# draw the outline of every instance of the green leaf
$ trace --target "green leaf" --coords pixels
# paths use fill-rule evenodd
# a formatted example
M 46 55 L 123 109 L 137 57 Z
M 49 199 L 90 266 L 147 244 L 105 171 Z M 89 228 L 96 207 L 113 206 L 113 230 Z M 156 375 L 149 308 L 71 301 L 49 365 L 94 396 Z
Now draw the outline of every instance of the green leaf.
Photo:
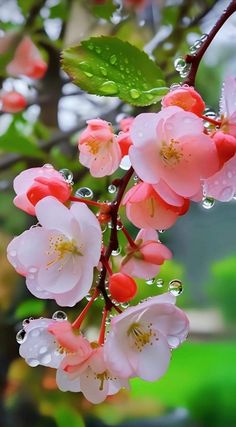
M 4 135 L 0 136 L 0 150 L 7 152 L 11 152 L 20 154 L 27 157 L 40 158 L 44 159 L 45 155 L 33 142 L 30 137 L 28 137 L 22 134 L 15 129 L 11 127 Z
M 103 4 L 98 4 L 93 6 L 92 11 L 95 16 L 103 19 L 108 20 L 110 19 L 117 8 L 116 4 L 115 6 L 112 0 L 104 0 L 106 1 L 101 3 Z
M 58 427 L 85 427 L 85 424 L 82 418 L 79 413 L 76 412 L 72 407 L 65 405 L 61 405 L 55 409 L 53 414 L 56 421 Z
M 23 319 L 31 316 L 35 316 L 37 317 L 42 315 L 46 305 L 46 302 L 42 300 L 34 299 L 28 299 L 20 304 L 17 308 L 15 312 L 15 315 L 16 319 Z
M 89 93 L 104 96 L 116 96 L 124 101 L 137 106 L 143 106 L 150 105 L 157 102 L 166 94 L 168 90 L 163 79 L 163 75 L 159 67 L 149 58 L 147 54 L 141 51 L 136 47 L 115 37 L 102 36 L 100 37 L 94 37 L 81 42 L 81 45 L 76 46 L 63 50 L 62 68 L 70 75 L 78 86 Z

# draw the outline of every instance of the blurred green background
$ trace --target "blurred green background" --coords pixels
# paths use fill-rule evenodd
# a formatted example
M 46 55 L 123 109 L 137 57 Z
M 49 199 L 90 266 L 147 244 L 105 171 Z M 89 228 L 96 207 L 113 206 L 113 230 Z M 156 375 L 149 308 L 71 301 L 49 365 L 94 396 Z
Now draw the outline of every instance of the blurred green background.
M 156 59 L 163 70 L 169 85 L 181 81 L 173 66 L 174 59 L 187 53 L 190 47 L 203 33 L 207 33 L 229 2 L 224 0 L 216 1 L 152 0 L 139 10 L 125 10 L 109 1 L 99 6 L 92 1 L 64 0 L 0 0 L 0 36 L 6 31 L 27 29 L 49 63 L 49 69 L 44 81 L 37 83 L 24 79 L 7 78 L 1 68 L 0 82 L 4 90 L 20 90 L 31 101 L 28 110 L 13 116 L 0 113 L 0 335 L 0 427 L 76 427 L 109 425 L 151 427 L 236 427 L 235 397 L 236 393 L 236 229 L 235 224 L 236 200 L 226 204 L 217 202 L 209 211 L 193 203 L 190 212 L 160 237 L 174 251 L 174 261 L 166 262 L 159 276 L 164 279 L 165 289 L 169 280 L 177 278 L 183 281 L 184 291 L 176 303 L 189 314 L 191 325 L 190 339 L 180 348 L 174 351 L 169 371 L 159 382 L 149 383 L 136 379 L 131 381 L 131 393 L 122 392 L 98 406 L 91 405 L 80 395 L 59 392 L 56 387 L 54 371 L 45 367 L 30 368 L 18 356 L 18 346 L 14 337 L 25 317 L 50 317 L 58 308 L 54 302 L 34 299 L 25 288 L 24 281 L 13 270 L 6 260 L 6 246 L 13 237 L 36 222 L 13 206 L 12 181 L 17 174 L 26 168 L 51 163 L 58 169 L 67 168 L 74 173 L 75 189 L 86 186 L 93 190 L 95 199 L 106 200 L 113 196 L 106 191 L 111 179 L 92 179 L 78 163 L 76 141 L 88 118 L 103 116 L 116 126 L 121 118 L 138 112 L 112 98 L 98 98 L 84 94 L 60 71 L 60 49 L 95 34 L 113 34 L 144 49 Z M 197 87 L 211 110 L 218 111 L 220 91 L 224 76 L 236 73 L 235 41 L 236 31 L 236 16 L 232 16 L 218 35 L 207 52 L 198 72 Z M 98 330 L 102 301 L 98 300 L 90 313 L 84 331 L 92 336 Z M 161 289 L 140 281 L 138 299 L 157 294 Z M 84 301 L 75 308 L 66 310 L 71 321 L 84 305 Z M 120 244 L 124 246 L 124 238 L 120 235 Z M 132 235 L 136 231 L 127 224 Z M 109 234 L 108 229 L 104 234 L 105 240 Z M 154 111 L 160 109 L 158 105 L 153 107 Z M 113 259 L 115 264 L 120 256 Z

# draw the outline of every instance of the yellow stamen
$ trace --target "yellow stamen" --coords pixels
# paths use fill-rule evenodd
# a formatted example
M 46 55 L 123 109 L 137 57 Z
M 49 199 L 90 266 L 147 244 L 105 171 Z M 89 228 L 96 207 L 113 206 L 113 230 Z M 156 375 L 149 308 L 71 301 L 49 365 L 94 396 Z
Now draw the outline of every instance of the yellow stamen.
M 56 252 L 57 254 L 56 258 L 51 261 L 47 263 L 47 267 L 49 267 L 55 263 L 60 261 L 64 258 L 66 254 L 69 254 L 78 256 L 82 256 L 82 254 L 79 250 L 76 244 L 75 240 L 66 240 L 66 238 L 62 235 L 59 236 L 50 238 L 50 242 L 49 246 L 50 250 L 46 254 L 50 255 Z M 60 269 L 63 268 L 63 263 L 60 268 Z
M 131 324 L 127 332 L 128 337 L 131 337 L 132 341 L 133 346 L 134 345 L 135 349 L 141 352 L 145 345 L 152 345 L 152 338 L 159 339 L 156 337 L 156 333 L 152 330 L 152 324 L 150 323 L 148 324 L 135 323 Z
M 169 165 L 174 165 L 179 162 L 183 155 L 176 147 L 176 144 L 180 143 L 172 138 L 169 144 L 167 144 L 164 142 L 162 143 L 162 147 L 160 151 L 160 155 L 163 162 Z

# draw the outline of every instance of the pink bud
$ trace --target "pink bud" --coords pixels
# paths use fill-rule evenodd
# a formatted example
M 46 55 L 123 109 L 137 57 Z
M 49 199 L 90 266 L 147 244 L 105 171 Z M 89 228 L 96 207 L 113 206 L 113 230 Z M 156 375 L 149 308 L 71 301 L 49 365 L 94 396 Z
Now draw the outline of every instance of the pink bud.
M 183 86 L 169 92 L 162 100 L 162 107 L 176 106 L 180 107 L 185 110 L 199 115 L 203 114 L 205 108 L 205 104 L 202 98 L 196 90 L 192 87 L 187 86 Z

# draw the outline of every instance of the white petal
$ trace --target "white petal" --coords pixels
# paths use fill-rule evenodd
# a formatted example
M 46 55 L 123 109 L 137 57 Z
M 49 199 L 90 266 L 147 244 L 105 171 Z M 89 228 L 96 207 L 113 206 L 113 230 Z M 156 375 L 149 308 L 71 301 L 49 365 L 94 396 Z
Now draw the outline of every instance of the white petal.
M 68 391 L 75 392 L 79 392 L 81 391 L 80 382 L 80 378 L 70 378 L 70 376 L 64 371 L 58 368 L 56 376 L 56 381 L 58 386 L 60 390 L 65 392 Z

